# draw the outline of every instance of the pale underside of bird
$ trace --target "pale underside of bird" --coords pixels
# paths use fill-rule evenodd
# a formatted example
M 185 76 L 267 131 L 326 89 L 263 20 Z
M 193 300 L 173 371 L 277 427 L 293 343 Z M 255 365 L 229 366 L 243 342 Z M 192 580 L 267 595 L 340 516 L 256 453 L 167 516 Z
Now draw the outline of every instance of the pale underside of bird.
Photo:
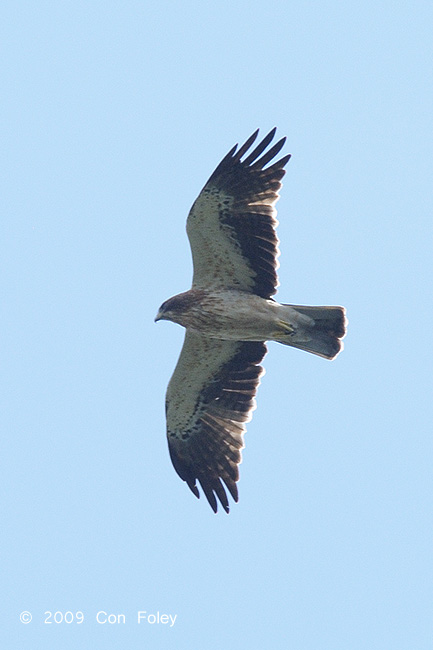
M 345 309 L 338 306 L 304 306 L 280 304 L 272 298 L 277 289 L 278 248 L 276 206 L 289 154 L 270 164 L 284 146 L 285 138 L 268 148 L 275 134 L 274 129 L 247 155 L 258 134 L 258 129 L 238 150 L 238 144 L 226 155 L 209 179 L 190 210 L 187 222 L 187 231 L 193 258 L 193 279 L 191 289 L 162 303 L 155 320 L 170 320 L 186 328 L 184 344 L 166 394 L 167 435 L 170 455 L 175 469 L 197 497 L 199 482 L 213 510 L 217 512 L 217 497 L 228 514 L 229 504 L 226 489 L 238 501 L 237 483 L 246 426 L 255 407 L 255 397 L 263 370 L 261 363 L 267 351 L 265 341 L 276 341 L 332 360 L 341 351 L 346 328 Z

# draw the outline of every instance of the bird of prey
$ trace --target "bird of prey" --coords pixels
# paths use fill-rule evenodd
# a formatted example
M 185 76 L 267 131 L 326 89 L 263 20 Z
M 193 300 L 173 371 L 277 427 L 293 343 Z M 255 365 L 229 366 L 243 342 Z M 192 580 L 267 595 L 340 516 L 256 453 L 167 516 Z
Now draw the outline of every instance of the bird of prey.
M 239 148 L 235 144 L 210 177 L 192 207 L 187 220 L 187 231 L 193 258 L 193 277 L 191 289 L 167 300 L 161 305 L 155 320 L 165 319 L 182 325 L 186 330 L 183 348 L 166 393 L 167 434 L 170 456 L 175 469 L 194 494 L 199 498 L 198 481 L 213 511 L 217 512 L 217 496 L 225 512 L 230 512 L 226 487 L 234 500 L 238 502 L 238 468 L 246 425 L 255 407 L 255 397 L 263 370 L 261 363 L 267 351 L 265 341 L 274 341 L 332 359 L 341 351 L 346 328 L 345 308 L 338 306 L 304 306 L 280 304 L 272 298 L 277 288 L 278 248 L 276 206 L 289 154 L 271 163 L 285 144 L 285 137 L 268 148 L 275 135 L 275 128 L 250 152 L 258 130 Z

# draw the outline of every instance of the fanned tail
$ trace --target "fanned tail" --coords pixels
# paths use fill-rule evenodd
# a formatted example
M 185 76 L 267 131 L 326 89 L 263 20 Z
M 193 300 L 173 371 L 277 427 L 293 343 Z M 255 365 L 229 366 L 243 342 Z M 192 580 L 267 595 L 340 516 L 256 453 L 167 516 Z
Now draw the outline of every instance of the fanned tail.
M 338 306 L 316 306 L 282 305 L 282 307 L 288 307 L 311 320 L 299 319 L 294 328 L 289 327 L 287 333 L 283 333 L 284 329 L 284 315 L 282 319 L 282 333 L 275 338 L 280 343 L 301 349 L 328 359 L 334 359 L 344 347 L 341 339 L 345 336 L 347 323 L 345 308 Z

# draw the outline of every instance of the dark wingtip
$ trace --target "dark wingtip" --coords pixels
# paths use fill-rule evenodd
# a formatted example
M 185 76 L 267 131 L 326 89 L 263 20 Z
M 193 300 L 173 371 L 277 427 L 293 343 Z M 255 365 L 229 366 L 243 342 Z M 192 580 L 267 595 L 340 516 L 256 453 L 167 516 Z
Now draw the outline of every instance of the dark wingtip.
M 271 142 L 275 134 L 275 128 L 269 132 L 262 141 L 261 141 L 242 163 L 244 166 L 248 166 L 252 164 L 261 154 Z
M 252 167 L 256 169 L 261 169 L 277 155 L 280 151 L 284 145 L 286 141 L 286 137 L 283 137 L 270 148 L 262 157 L 255 161 Z
M 188 486 L 194 495 L 198 498 L 200 498 L 200 494 L 198 488 L 197 488 L 195 480 L 193 481 L 194 482 L 186 480 Z
M 236 153 L 235 159 L 239 161 L 248 149 L 249 149 L 256 139 L 260 129 L 256 129 L 256 130 L 246 141 L 240 148 Z M 236 149 L 238 145 L 236 145 L 235 147 L 235 151 Z M 234 153 L 233 149 L 230 153 Z

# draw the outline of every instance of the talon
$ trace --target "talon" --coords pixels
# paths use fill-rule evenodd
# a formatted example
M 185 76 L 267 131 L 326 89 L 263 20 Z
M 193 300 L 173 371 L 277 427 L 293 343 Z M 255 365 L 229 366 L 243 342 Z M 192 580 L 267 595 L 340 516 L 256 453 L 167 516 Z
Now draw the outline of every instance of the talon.
M 295 329 L 291 324 L 286 322 L 282 320 L 277 320 L 278 324 L 285 333 L 288 333 L 293 335 L 295 333 Z

